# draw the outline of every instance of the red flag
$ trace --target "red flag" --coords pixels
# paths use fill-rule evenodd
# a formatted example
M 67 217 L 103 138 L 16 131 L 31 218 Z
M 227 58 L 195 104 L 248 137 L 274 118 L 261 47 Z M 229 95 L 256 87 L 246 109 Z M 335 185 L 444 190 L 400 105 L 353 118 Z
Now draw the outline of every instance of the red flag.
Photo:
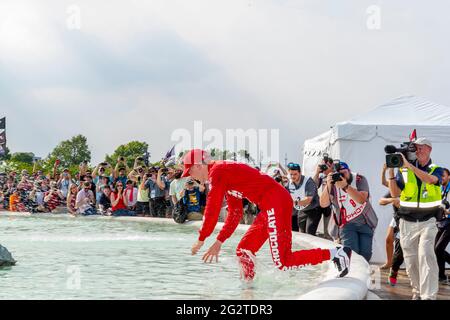
M 410 142 L 414 141 L 418 138 L 417 137 L 416 129 L 414 129 L 412 133 L 411 132 L 409 139 L 410 137 Z

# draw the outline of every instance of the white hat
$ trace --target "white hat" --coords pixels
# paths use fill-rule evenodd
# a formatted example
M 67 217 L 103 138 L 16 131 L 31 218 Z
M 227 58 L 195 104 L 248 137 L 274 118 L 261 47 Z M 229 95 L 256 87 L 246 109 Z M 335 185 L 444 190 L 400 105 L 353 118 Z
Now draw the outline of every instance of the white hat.
M 431 148 L 432 148 L 432 144 L 430 140 L 426 138 L 419 138 L 417 139 L 413 142 L 413 143 L 417 145 L 426 145 L 430 147 Z

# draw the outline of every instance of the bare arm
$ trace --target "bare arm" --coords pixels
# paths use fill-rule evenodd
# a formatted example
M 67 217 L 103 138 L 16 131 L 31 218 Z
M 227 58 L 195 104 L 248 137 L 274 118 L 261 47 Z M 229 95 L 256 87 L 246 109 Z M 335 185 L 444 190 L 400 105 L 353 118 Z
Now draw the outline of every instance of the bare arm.
M 387 167 L 385 163 L 382 170 L 381 179 L 381 181 L 382 185 L 388 188 L 389 188 L 389 186 L 388 182 L 386 178 L 386 175 Z

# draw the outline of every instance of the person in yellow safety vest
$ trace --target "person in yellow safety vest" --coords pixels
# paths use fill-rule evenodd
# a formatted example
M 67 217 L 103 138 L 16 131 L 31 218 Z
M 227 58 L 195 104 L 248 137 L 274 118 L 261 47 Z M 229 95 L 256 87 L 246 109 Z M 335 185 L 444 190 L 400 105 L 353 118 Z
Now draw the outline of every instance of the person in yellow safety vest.
M 400 219 L 399 227 L 400 231 L 400 242 L 403 249 L 406 267 L 412 285 L 413 299 L 432 300 L 436 299 L 439 286 L 438 277 L 438 268 L 436 256 L 434 252 L 434 244 L 437 233 L 436 218 L 443 212 L 440 206 L 442 201 L 440 186 L 442 179 L 443 169 L 432 163 L 431 159 L 432 143 L 427 138 L 420 138 L 415 141 L 417 160 L 413 163 L 408 162 L 403 154 L 404 167 L 399 169 L 395 178 L 393 169 L 389 168 L 389 187 L 392 197 L 400 197 L 400 206 L 398 214 Z

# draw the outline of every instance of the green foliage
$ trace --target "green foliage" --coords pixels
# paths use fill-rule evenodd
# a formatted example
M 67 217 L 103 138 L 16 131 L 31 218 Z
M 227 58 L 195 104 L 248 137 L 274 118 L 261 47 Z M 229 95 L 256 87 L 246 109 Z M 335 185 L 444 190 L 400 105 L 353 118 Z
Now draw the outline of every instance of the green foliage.
M 5 161 L 9 160 L 11 156 L 10 151 L 11 150 L 7 147 L 6 146 L 5 153 L 5 154 L 1 156 L 0 157 L 0 161 Z
M 63 141 L 59 144 L 55 148 L 51 153 L 46 160 L 46 169 L 50 166 L 52 167 L 56 160 L 59 159 L 62 167 L 70 167 L 77 166 L 85 160 L 89 162 L 91 159 L 91 153 L 88 146 L 87 142 L 87 138 L 82 135 L 78 135 L 73 137 L 69 140 Z
M 14 162 L 22 162 L 31 165 L 33 164 L 33 159 L 35 156 L 35 154 L 31 152 L 18 152 L 12 154 L 10 160 Z
M 124 145 L 119 146 L 112 155 L 106 155 L 105 161 L 109 163 L 114 167 L 120 157 L 124 157 L 127 164 L 130 168 L 133 167 L 135 159 L 144 155 L 148 149 L 148 145 L 146 142 L 132 141 Z

